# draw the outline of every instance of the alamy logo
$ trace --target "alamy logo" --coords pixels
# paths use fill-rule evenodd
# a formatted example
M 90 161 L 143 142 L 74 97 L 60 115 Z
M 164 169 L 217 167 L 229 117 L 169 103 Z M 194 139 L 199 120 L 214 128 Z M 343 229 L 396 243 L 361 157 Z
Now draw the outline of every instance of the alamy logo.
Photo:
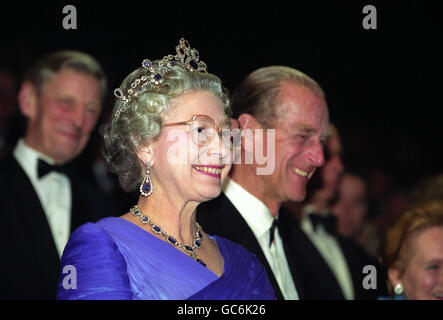
M 367 5 L 363 7 L 363 11 L 362 12 L 367 15 L 363 18 L 362 25 L 365 30 L 369 30 L 373 29 L 373 30 L 377 29 L 377 11 L 375 6 L 371 5 Z
M 254 132 L 250 129 L 241 130 L 240 135 L 238 130 L 223 129 L 222 142 L 221 141 L 218 152 L 222 155 L 222 164 L 252 164 L 254 160 L 260 166 L 256 168 L 257 175 L 269 175 L 273 174 L 275 167 L 275 129 L 256 129 Z M 192 140 L 187 138 L 187 134 L 182 130 L 177 129 L 168 131 L 167 140 L 174 143 L 168 148 L 167 157 L 170 164 L 191 164 L 210 163 L 211 152 L 208 152 L 209 145 L 201 147 L 196 147 Z M 244 137 L 244 158 L 242 158 L 241 149 L 241 138 Z M 230 145 L 231 149 L 226 147 Z
M 363 269 L 363 274 L 367 274 L 368 275 L 364 276 L 362 284 L 364 289 L 368 290 L 373 289 L 377 289 L 377 271 L 375 266 L 371 265 L 365 265 Z
M 77 29 L 77 10 L 75 6 L 71 5 L 67 5 L 63 7 L 62 13 L 67 15 L 63 18 L 62 25 L 65 30 L 73 29 Z
M 72 289 L 77 289 L 77 271 L 74 265 L 65 265 L 63 268 L 62 273 L 67 274 L 63 279 L 63 283 L 62 281 L 63 288 L 67 290 Z

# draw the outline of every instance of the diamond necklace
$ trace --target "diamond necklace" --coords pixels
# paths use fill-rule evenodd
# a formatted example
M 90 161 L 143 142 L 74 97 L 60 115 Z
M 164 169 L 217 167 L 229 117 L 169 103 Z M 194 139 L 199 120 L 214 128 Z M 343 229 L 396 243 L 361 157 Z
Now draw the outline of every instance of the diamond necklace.
M 205 267 L 206 267 L 206 263 L 195 254 L 196 249 L 201 248 L 203 239 L 202 231 L 202 227 L 196 222 L 196 226 L 197 230 L 196 233 L 196 237 L 193 241 L 192 245 L 183 244 L 179 242 L 173 237 L 169 235 L 158 225 L 153 223 L 151 219 L 147 216 L 143 214 L 141 210 L 135 204 L 130 210 L 132 213 L 132 215 L 138 217 L 140 222 L 144 224 L 148 224 L 151 226 L 151 230 L 156 234 L 162 235 L 165 238 L 166 242 L 174 246 L 184 249 L 185 253 Z

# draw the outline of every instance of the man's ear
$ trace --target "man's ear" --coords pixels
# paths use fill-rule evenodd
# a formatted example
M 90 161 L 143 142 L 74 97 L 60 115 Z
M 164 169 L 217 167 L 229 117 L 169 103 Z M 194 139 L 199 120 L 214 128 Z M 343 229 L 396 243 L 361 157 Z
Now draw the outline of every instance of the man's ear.
M 241 129 L 255 129 L 258 127 L 258 123 L 254 116 L 251 116 L 253 115 L 246 113 L 242 113 L 238 118 L 238 120 L 241 126 Z
M 137 152 L 137 154 L 139 158 L 145 165 L 149 162 L 151 167 L 153 167 L 155 161 L 154 156 L 154 154 L 152 146 L 148 145 L 148 146 L 141 147 Z
M 242 148 L 246 153 L 253 154 L 254 148 L 254 139 L 255 129 L 259 128 L 261 127 L 255 117 L 250 114 L 246 113 L 242 113 L 238 118 L 242 132 Z
M 32 83 L 27 81 L 23 83 L 18 94 L 18 99 L 19 107 L 23 115 L 28 118 L 31 119 L 35 118 L 37 113 L 37 102 L 38 98 L 37 91 L 35 87 Z

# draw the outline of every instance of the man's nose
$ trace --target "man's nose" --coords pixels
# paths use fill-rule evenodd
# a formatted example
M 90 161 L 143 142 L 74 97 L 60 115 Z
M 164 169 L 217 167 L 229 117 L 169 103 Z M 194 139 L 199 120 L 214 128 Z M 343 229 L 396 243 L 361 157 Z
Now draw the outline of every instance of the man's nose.
M 77 105 L 76 105 L 72 112 L 72 117 L 73 123 L 77 128 L 81 128 L 83 125 L 85 121 L 86 112 L 86 108 L 84 105 L 80 104 L 79 104 Z
M 309 148 L 308 153 L 308 158 L 312 165 L 316 167 L 320 167 L 324 165 L 325 163 L 325 158 L 324 156 L 323 145 L 318 141 L 314 142 L 313 142 Z

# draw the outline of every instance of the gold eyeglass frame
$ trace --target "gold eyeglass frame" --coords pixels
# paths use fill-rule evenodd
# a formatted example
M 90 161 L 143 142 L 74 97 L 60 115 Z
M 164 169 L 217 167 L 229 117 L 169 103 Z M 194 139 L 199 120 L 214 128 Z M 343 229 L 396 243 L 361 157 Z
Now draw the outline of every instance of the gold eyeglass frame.
M 192 117 L 192 119 L 185 121 L 173 123 L 163 124 L 164 127 L 174 126 L 185 125 L 189 125 L 199 117 L 201 117 L 207 119 L 213 123 L 213 127 L 220 137 L 222 137 L 222 130 L 227 130 L 224 128 L 220 128 L 220 125 L 223 121 L 229 120 L 232 121 L 236 121 L 238 124 L 238 129 L 240 132 L 240 124 L 237 119 L 228 118 L 222 119 L 219 123 L 219 124 L 216 124 L 215 120 L 209 116 L 197 114 Z M 211 143 L 215 136 L 215 134 L 212 134 L 210 140 L 209 140 L 205 143 L 202 145 L 198 143 L 199 147 L 202 147 Z M 230 130 L 232 129 L 226 129 Z

